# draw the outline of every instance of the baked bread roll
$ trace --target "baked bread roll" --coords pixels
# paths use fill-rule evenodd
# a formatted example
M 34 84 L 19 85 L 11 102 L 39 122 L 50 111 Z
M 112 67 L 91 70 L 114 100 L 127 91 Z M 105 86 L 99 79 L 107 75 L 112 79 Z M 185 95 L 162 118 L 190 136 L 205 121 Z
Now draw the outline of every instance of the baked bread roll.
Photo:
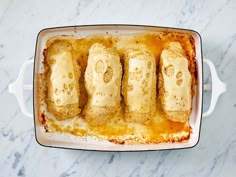
M 170 120 L 176 122 L 180 122 L 184 123 L 189 119 L 191 111 L 192 100 L 191 85 L 191 75 L 188 69 L 188 60 L 184 54 L 181 44 L 178 42 L 170 42 L 164 50 L 162 51 L 160 59 L 159 86 L 159 94 L 163 109 L 166 114 L 166 117 Z
M 108 48 L 103 45 L 99 43 L 94 43 L 89 50 L 89 53 L 87 67 L 85 71 L 85 87 L 87 91 L 88 95 L 88 101 L 85 107 L 83 112 L 86 120 L 88 120 L 91 124 L 96 125 L 101 125 L 105 123 L 108 119 L 113 117 L 120 109 L 120 99 L 121 101 L 120 92 L 122 72 L 122 68 L 119 55 L 111 48 Z
M 144 46 L 139 46 L 139 47 L 126 50 L 124 58 L 124 73 L 122 85 L 122 93 L 124 98 L 125 106 L 125 117 L 126 121 L 130 122 L 145 123 L 152 117 L 155 111 L 156 107 L 156 62 L 154 54 L 150 51 Z
M 79 107 L 79 93 L 80 95 L 79 86 L 80 68 L 78 64 L 73 60 L 72 53 L 72 47 L 70 43 L 65 41 L 56 41 L 50 45 L 47 50 L 46 57 L 46 61 L 49 71 L 47 77 L 48 86 L 47 95 L 47 100 L 48 111 L 55 115 L 58 120 L 62 120 L 74 117 L 81 111 Z

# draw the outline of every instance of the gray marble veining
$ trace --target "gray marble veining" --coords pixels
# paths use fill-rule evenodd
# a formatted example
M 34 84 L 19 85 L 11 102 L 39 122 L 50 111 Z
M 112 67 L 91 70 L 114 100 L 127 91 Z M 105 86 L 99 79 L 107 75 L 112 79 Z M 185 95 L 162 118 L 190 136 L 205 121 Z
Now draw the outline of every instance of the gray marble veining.
M 236 70 L 236 0 L 192 0 L 167 1 L 153 0 L 148 1 L 142 0 L 131 1 L 121 0 L 116 1 L 106 0 L 88 0 L 70 1 L 56 0 L 48 1 L 44 0 L 38 1 L 24 0 L 20 1 L 12 0 L 1 0 L 0 5 L 0 107 L 1 111 L 0 122 L 0 176 L 36 176 L 58 176 L 62 177 L 81 176 L 154 176 L 164 177 L 168 176 L 185 177 L 191 176 L 216 177 L 233 177 L 236 173 L 236 86 L 235 78 Z M 194 29 L 200 33 L 202 37 L 204 57 L 209 58 L 215 65 L 220 78 L 227 84 L 228 89 L 226 93 L 221 96 L 213 114 L 202 120 L 200 140 L 196 147 L 189 149 L 142 152 L 103 152 L 71 150 L 41 147 L 35 140 L 33 120 L 22 115 L 17 102 L 13 95 L 9 94 L 7 90 L 9 84 L 16 79 L 20 68 L 23 63 L 34 56 L 35 43 L 38 32 L 43 28 L 57 26 L 65 26 L 85 24 L 140 24 L 186 28 Z M 205 110 L 210 98 L 210 92 L 204 92 L 204 104 Z M 205 71 L 205 82 L 210 82 L 209 72 Z M 32 103 L 32 95 L 27 95 L 26 100 L 29 104 Z

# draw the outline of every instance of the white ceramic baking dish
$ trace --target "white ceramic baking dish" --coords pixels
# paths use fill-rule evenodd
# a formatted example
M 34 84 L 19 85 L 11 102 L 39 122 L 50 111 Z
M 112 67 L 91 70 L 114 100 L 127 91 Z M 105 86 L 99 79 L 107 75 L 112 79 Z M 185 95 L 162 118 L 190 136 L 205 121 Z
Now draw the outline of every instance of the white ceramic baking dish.
M 219 96 L 226 91 L 226 85 L 219 80 L 214 64 L 209 59 L 203 59 L 201 37 L 196 31 L 190 30 L 173 28 L 150 26 L 128 25 L 88 25 L 84 26 L 60 27 L 44 29 L 39 32 L 36 44 L 35 56 L 34 60 L 29 60 L 24 63 L 21 69 L 18 77 L 16 81 L 9 85 L 9 92 L 15 95 L 18 101 L 20 107 L 24 115 L 28 117 L 34 117 L 36 141 L 40 144 L 49 147 L 56 147 L 78 149 L 113 151 L 127 151 L 150 150 L 173 149 L 194 147 L 198 143 L 202 116 L 207 116 L 211 114 L 214 109 Z M 189 140 L 185 142 L 171 143 L 149 144 L 127 145 L 114 144 L 107 141 L 101 142 L 88 137 L 86 139 L 67 134 L 51 133 L 46 133 L 44 128 L 38 123 L 38 116 L 36 113 L 36 105 L 38 105 L 37 94 L 36 90 L 39 87 L 34 76 L 33 86 L 23 84 L 24 75 L 26 68 L 32 64 L 34 64 L 34 75 L 43 72 L 42 62 L 44 59 L 43 52 L 46 42 L 50 37 L 58 35 L 72 35 L 82 37 L 92 34 L 102 34 L 100 33 L 118 34 L 144 32 L 150 32 L 155 31 L 178 32 L 191 34 L 195 38 L 196 56 L 198 85 L 196 87 L 196 94 L 193 99 L 192 112 L 190 118 L 190 124 L 192 128 L 192 133 Z M 203 91 L 204 87 L 203 80 L 203 62 L 209 66 L 211 72 L 212 82 L 212 88 L 207 88 L 212 90 L 211 100 L 209 110 L 202 114 L 203 100 Z M 30 113 L 25 106 L 23 99 L 23 92 L 26 90 L 33 90 L 33 97 L 34 113 Z

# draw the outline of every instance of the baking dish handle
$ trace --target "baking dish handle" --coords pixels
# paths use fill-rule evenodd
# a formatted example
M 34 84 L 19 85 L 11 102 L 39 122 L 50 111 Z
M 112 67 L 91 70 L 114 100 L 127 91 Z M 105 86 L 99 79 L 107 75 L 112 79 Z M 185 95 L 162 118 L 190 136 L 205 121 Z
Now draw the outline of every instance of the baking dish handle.
M 11 83 L 8 87 L 8 91 L 16 96 L 18 102 L 21 110 L 24 115 L 28 117 L 33 117 L 33 113 L 30 113 L 27 109 L 25 104 L 24 103 L 23 94 L 24 90 L 32 90 L 32 85 L 25 84 L 23 83 L 24 75 L 26 68 L 30 65 L 34 63 L 34 60 L 27 60 L 22 66 L 20 71 L 18 77 L 15 82 Z
M 227 88 L 226 84 L 221 81 L 218 76 L 216 70 L 215 65 L 208 59 L 204 58 L 203 61 L 207 64 L 210 69 L 212 81 L 212 87 L 208 87 L 210 86 L 208 84 L 204 85 L 204 90 L 210 90 L 211 88 L 212 92 L 211 101 L 209 109 L 205 112 L 203 113 L 203 117 L 209 116 L 214 110 L 215 107 L 218 99 L 221 94 L 225 92 L 226 92 Z

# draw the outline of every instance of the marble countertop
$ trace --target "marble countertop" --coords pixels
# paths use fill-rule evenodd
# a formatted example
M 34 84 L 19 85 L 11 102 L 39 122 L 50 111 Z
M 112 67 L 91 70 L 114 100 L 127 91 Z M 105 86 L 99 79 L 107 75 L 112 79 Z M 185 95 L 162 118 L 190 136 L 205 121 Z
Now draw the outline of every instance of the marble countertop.
M 202 0 L 192 1 L 182 0 L 178 1 L 142 0 L 131 1 L 122 0 L 118 1 L 100 0 L 67 1 L 61 0 L 43 1 L 21 0 L 1 0 L 0 5 L 0 103 L 1 107 L 0 126 L 0 176 L 26 176 L 30 177 L 53 176 L 67 177 L 73 176 L 160 176 L 164 177 L 169 176 L 183 177 L 192 176 L 218 177 L 225 176 L 230 177 L 236 175 L 236 85 L 235 79 L 236 63 L 236 0 Z M 196 147 L 188 149 L 141 152 L 103 152 L 59 149 L 42 147 L 35 141 L 33 120 L 24 116 L 21 112 L 15 97 L 7 92 L 8 85 L 15 80 L 24 61 L 34 58 L 34 53 L 37 34 L 42 29 L 47 27 L 77 25 L 84 24 L 139 24 L 187 28 L 196 30 L 201 34 L 203 41 L 203 53 L 205 57 L 210 58 L 215 65 L 220 78 L 228 85 L 228 91 L 220 97 L 215 110 L 210 116 L 202 120 L 200 140 Z M 206 109 L 211 94 L 207 91 L 204 95 L 204 108 Z M 27 105 L 32 106 L 32 93 L 27 93 L 26 98 Z M 205 66 L 205 82 L 209 80 L 209 72 Z M 33 75 L 29 72 L 28 76 Z

